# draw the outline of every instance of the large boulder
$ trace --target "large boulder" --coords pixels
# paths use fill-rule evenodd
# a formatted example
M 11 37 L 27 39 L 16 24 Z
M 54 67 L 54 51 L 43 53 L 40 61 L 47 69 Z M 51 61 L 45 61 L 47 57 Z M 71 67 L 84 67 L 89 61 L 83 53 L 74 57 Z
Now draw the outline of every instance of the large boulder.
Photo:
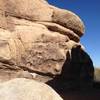
M 37 82 L 36 81 L 22 78 L 18 79 L 19 78 L 11 80 L 7 82 L 5 82 L 0 84 L 0 100 L 63 100 L 52 88 L 47 85 L 43 83 Z
M 45 82 L 49 80 L 53 79 L 57 76 L 62 75 L 63 69 L 63 64 L 69 61 L 70 65 L 66 65 L 64 69 L 67 73 L 69 69 L 73 69 L 73 59 L 70 59 L 70 54 L 73 50 L 73 47 L 81 45 L 81 47 L 82 51 L 84 48 L 81 44 L 80 41 L 81 36 L 84 34 L 84 25 L 80 18 L 75 14 L 67 10 L 62 9 L 52 6 L 45 1 L 47 0 L 0 0 L 0 82 L 4 81 L 9 80 L 13 78 L 20 77 L 31 78 L 31 79 L 35 78 L 37 80 Z M 81 68 L 78 64 L 80 64 L 80 63 L 79 59 L 78 53 L 75 53 L 77 58 L 78 55 L 77 63 L 74 68 L 76 70 L 78 66 Z M 90 71 L 91 73 L 92 71 L 92 76 L 91 76 L 93 79 L 93 72 L 90 66 L 94 67 L 91 64 L 89 67 L 91 71 L 87 70 L 86 74 L 87 73 L 90 77 Z M 86 69 L 85 70 L 84 68 L 85 72 L 88 67 L 88 63 L 84 62 Z M 76 73 L 72 74 L 69 70 L 70 74 L 70 76 L 74 75 Z M 66 66 L 70 66 L 68 70 Z M 80 71 L 79 73 L 83 72 L 84 74 L 84 71 Z M 67 75 L 64 74 L 66 77 L 68 74 Z
M 48 77 L 51 79 L 57 75 L 61 75 L 62 66 L 66 59 L 66 54 L 70 48 L 71 49 L 74 45 L 79 45 L 80 37 L 81 36 L 83 35 L 84 31 L 84 27 L 83 23 L 78 16 L 73 13 L 72 12 L 54 7 L 47 3 L 46 0 L 21 0 L 23 1 L 17 0 L 0 0 L 0 73 L 1 81 L 6 80 L 13 79 L 11 78 L 21 76 L 17 74 L 22 72 L 27 71 L 33 75 L 35 72 L 36 76 L 38 74 L 37 80 L 39 80 L 43 79 L 43 81 L 48 81 Z M 23 75 L 23 72 L 22 75 L 23 77 L 28 74 Z M 3 78 L 4 76 L 5 74 L 5 78 Z M 46 79 L 43 78 L 46 77 Z
M 13 26 L 13 30 L 11 31 L 0 29 L 0 61 L 1 65 L 0 67 L 5 70 L 10 70 L 10 68 L 15 71 L 22 69 L 35 72 L 33 71 L 40 72 L 46 74 L 50 74 L 55 75 L 60 73 L 61 72 L 61 68 L 65 59 L 65 49 L 66 41 L 68 41 L 68 37 L 63 35 L 58 32 L 52 32 L 50 31 L 43 25 L 28 21 L 23 20 L 19 20 L 15 18 L 12 18 L 13 21 L 12 26 Z M 9 67 L 5 65 L 7 65 L 8 63 Z

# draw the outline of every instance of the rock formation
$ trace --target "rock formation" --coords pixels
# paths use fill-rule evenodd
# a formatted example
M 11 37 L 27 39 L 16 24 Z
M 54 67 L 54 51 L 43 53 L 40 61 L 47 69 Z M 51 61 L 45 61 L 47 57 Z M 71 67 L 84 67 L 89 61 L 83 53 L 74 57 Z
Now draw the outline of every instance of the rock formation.
M 7 82 L 5 82 L 1 84 L 0 85 L 0 100 L 63 100 L 52 88 L 43 83 L 37 82 L 36 81 L 22 78 L 18 79 L 14 79 Z
M 65 62 L 62 68 L 62 71 L 60 75 L 55 77 L 54 79 L 47 82 L 47 84 L 51 85 L 56 91 L 60 92 L 64 92 L 70 89 L 70 90 L 74 89 L 78 90 L 76 89 L 80 90 L 80 89 L 82 90 L 89 89 L 93 87 L 94 73 L 94 68 L 93 63 L 90 57 L 85 51 L 81 49 L 81 46 L 74 46 L 76 47 L 72 46 L 74 47 L 72 48 L 70 53 L 67 55 L 68 57 Z
M 84 79 L 84 73 L 88 75 L 92 81 L 94 72 L 93 70 L 93 66 L 92 62 L 89 57 L 90 56 L 86 57 L 87 56 L 86 52 L 84 55 L 86 56 L 83 57 L 80 52 L 75 53 L 76 57 L 74 63 L 76 63 L 75 66 L 74 66 L 73 61 L 74 58 L 72 52 L 73 52 L 73 48 L 80 46 L 80 50 L 84 52 L 84 46 L 81 45 L 80 40 L 81 37 L 84 33 L 84 25 L 80 18 L 72 12 L 52 6 L 49 4 L 44 0 L 0 0 L 0 82 L 9 80 L 13 78 L 21 77 L 33 79 L 44 82 L 48 82 L 50 80 L 56 78 L 54 77 L 62 76 L 67 77 L 67 75 L 72 76 L 76 73 L 79 75 L 78 78 L 82 76 L 82 79 Z M 70 63 L 69 65 L 63 66 L 66 62 Z M 73 66 L 76 72 L 72 72 L 73 68 Z M 82 61 L 82 65 L 78 64 Z M 64 75 L 62 75 L 62 74 L 64 70 Z M 68 72 L 69 68 L 71 70 Z

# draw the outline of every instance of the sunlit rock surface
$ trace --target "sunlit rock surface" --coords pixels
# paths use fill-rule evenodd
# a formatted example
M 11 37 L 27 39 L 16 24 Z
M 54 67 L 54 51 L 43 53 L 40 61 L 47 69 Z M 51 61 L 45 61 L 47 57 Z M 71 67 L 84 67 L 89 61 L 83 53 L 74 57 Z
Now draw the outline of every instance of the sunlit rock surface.
M 93 64 L 91 59 L 87 53 L 86 54 L 84 46 L 80 43 L 80 39 L 83 34 L 84 36 L 84 25 L 80 18 L 75 14 L 72 12 L 52 6 L 49 4 L 44 0 L 0 0 L 0 80 L 1 82 L 9 80 L 13 78 L 21 77 L 38 80 L 38 81 L 47 82 L 50 80 L 54 80 L 57 76 L 58 77 L 60 78 L 60 82 L 64 82 L 62 81 L 63 79 L 65 83 L 70 84 L 66 81 L 71 80 L 72 87 L 75 81 L 76 83 L 76 85 L 80 86 L 80 82 L 84 81 L 84 84 L 91 83 L 93 79 L 94 73 Z M 69 85 L 65 85 L 66 87 L 68 86 L 69 88 Z M 78 50 L 76 49 L 80 47 Z M 88 82 L 87 80 L 88 77 Z

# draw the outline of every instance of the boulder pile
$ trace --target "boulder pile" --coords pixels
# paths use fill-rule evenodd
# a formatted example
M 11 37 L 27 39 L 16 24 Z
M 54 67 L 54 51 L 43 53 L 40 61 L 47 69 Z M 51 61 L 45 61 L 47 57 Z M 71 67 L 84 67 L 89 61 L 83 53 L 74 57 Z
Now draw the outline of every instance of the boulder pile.
M 37 81 L 46 82 L 50 82 L 48 81 L 53 80 L 57 77 L 59 77 L 60 82 L 64 82 L 60 80 L 64 80 L 65 84 L 68 80 L 77 80 L 80 84 L 80 80 L 86 82 L 86 84 L 89 79 L 88 83 L 91 83 L 93 79 L 94 73 L 93 63 L 92 63 L 91 59 L 87 53 L 85 51 L 84 46 L 80 43 L 80 39 L 84 34 L 84 25 L 80 18 L 75 14 L 73 12 L 55 7 L 47 3 L 46 0 L 0 0 L 0 82 L 4 82 L 10 80 L 14 78 L 25 78 L 32 79 Z M 43 100 L 45 99 L 40 99 Z

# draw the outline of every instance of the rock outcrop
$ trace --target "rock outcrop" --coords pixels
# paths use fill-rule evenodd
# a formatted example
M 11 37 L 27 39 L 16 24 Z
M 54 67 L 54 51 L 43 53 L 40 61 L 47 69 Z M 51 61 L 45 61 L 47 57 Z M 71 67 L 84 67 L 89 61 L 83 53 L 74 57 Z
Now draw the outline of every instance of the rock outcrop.
M 85 51 L 81 49 L 81 46 L 76 46 L 74 47 L 70 50 L 72 51 L 67 54 L 68 57 L 65 62 L 63 66 L 61 74 L 53 79 L 53 80 L 47 82 L 47 84 L 51 85 L 56 91 L 60 92 L 64 92 L 70 89 L 70 90 L 75 89 L 79 89 L 83 90 L 92 88 L 93 87 L 94 73 L 94 68 L 93 63 L 90 57 Z
M 43 83 L 37 82 L 36 81 L 22 78 L 18 78 L 20 79 L 14 79 L 7 82 L 1 83 L 0 86 L 0 100 L 63 100 L 52 88 L 47 85 Z
M 84 53 L 84 46 L 81 45 L 80 40 L 81 37 L 84 33 L 84 25 L 80 18 L 72 12 L 52 6 L 49 4 L 44 0 L 0 0 L 0 82 L 5 81 L 18 77 L 23 77 L 33 79 L 44 82 L 46 82 L 49 80 L 53 79 L 57 76 L 62 75 L 63 70 L 63 65 L 64 63 L 69 62 L 70 66 L 68 65 L 64 66 L 65 67 L 64 69 L 66 73 L 67 71 L 68 73 L 67 66 L 69 70 L 70 69 L 68 74 L 64 73 L 63 77 L 64 76 L 68 77 L 67 76 L 70 73 L 70 74 L 71 76 L 72 72 L 71 73 L 70 72 L 73 68 L 74 67 L 76 73 L 77 67 L 79 67 L 79 73 L 86 73 L 88 76 L 93 78 L 93 66 L 90 62 L 90 57 L 86 58 L 79 56 L 77 51 L 75 60 L 76 65 L 70 63 L 74 63 L 72 58 L 71 60 L 69 54 L 73 58 L 71 52 L 73 51 L 73 47 L 77 47 L 80 46 L 80 51 L 81 49 Z M 82 63 L 82 67 L 80 64 L 79 65 L 80 61 L 79 62 L 80 57 L 81 57 Z M 82 69 L 85 71 L 80 71 Z M 91 70 L 86 70 L 86 69 L 90 69 Z M 89 62 L 88 64 L 86 63 Z

